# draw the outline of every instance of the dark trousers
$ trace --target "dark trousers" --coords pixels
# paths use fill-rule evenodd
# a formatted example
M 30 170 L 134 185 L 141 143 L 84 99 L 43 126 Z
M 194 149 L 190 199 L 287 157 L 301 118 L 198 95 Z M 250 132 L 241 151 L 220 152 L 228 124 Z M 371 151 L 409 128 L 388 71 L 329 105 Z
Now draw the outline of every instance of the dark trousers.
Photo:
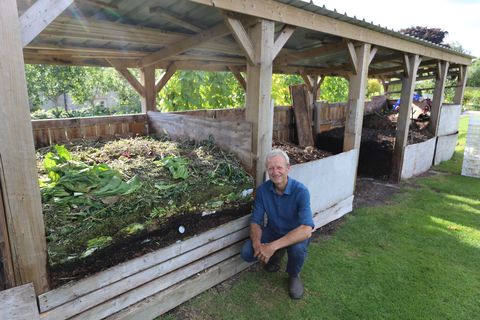
M 300 272 L 305 260 L 307 253 L 307 249 L 310 242 L 310 238 L 300 242 L 292 245 L 288 247 L 286 247 L 288 259 L 286 271 L 290 276 L 297 276 Z M 248 239 L 243 246 L 241 250 L 241 256 L 245 261 L 250 262 L 254 262 L 258 258 L 254 257 L 254 252 L 252 243 L 251 239 Z M 261 243 L 269 243 L 278 239 L 283 236 L 274 232 L 268 228 L 262 228 L 262 232 Z

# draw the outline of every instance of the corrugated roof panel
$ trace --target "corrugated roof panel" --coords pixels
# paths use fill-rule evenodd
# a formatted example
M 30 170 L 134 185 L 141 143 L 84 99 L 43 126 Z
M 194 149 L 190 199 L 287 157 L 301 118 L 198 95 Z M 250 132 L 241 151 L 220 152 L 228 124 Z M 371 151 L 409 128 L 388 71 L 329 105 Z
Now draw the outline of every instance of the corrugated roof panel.
M 390 30 L 387 28 L 362 20 L 357 19 L 355 16 L 348 21 L 344 20 L 345 15 L 338 13 L 335 8 L 333 11 L 325 8 L 325 6 L 321 7 L 314 4 L 310 3 L 300 0 L 273 0 L 275 1 L 293 6 L 299 8 L 304 9 L 311 12 L 316 13 L 342 21 L 343 21 L 372 30 L 393 36 L 395 37 L 414 42 L 446 51 L 462 56 L 470 58 L 475 58 L 473 56 L 459 52 L 443 45 L 436 44 L 432 42 L 417 38 L 404 34 L 400 32 Z M 307 3 L 308 7 L 307 9 L 305 5 Z

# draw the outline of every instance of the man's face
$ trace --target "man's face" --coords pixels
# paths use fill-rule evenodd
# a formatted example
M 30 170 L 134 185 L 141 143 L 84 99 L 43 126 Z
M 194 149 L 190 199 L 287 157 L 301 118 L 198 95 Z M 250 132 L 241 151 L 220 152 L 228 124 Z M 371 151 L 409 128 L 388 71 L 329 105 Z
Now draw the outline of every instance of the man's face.
M 270 180 L 277 186 L 283 186 L 287 184 L 288 174 L 290 167 L 286 162 L 285 158 L 281 155 L 270 158 L 267 162 L 267 170 Z

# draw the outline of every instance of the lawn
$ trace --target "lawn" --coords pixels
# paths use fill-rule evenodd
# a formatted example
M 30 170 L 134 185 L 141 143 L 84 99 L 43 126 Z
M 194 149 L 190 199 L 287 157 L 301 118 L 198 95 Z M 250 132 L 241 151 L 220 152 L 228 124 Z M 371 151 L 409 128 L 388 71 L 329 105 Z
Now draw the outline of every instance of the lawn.
M 312 241 L 307 261 L 302 274 L 306 289 L 305 298 L 300 301 L 292 301 L 287 294 L 286 273 L 268 274 L 256 266 L 238 276 L 239 280 L 227 283 L 212 289 L 183 305 L 161 319 L 189 318 L 194 319 L 476 319 L 480 313 L 480 180 L 460 175 L 468 119 L 463 116 L 461 120 L 459 144 L 452 160 L 433 168 L 440 173 L 425 177 L 412 179 L 401 185 L 401 191 L 395 195 L 387 205 L 360 208 L 348 215 L 333 235 L 317 237 Z

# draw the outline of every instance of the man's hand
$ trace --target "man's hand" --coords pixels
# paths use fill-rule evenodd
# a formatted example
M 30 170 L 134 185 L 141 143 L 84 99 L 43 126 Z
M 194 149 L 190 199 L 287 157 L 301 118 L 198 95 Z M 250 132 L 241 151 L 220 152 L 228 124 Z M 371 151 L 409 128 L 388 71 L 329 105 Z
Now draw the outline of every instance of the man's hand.
M 267 264 L 271 257 L 272 257 L 276 250 L 272 244 L 270 243 L 265 243 L 267 244 L 262 244 L 261 243 L 259 252 L 254 256 L 262 262 L 266 264 Z

